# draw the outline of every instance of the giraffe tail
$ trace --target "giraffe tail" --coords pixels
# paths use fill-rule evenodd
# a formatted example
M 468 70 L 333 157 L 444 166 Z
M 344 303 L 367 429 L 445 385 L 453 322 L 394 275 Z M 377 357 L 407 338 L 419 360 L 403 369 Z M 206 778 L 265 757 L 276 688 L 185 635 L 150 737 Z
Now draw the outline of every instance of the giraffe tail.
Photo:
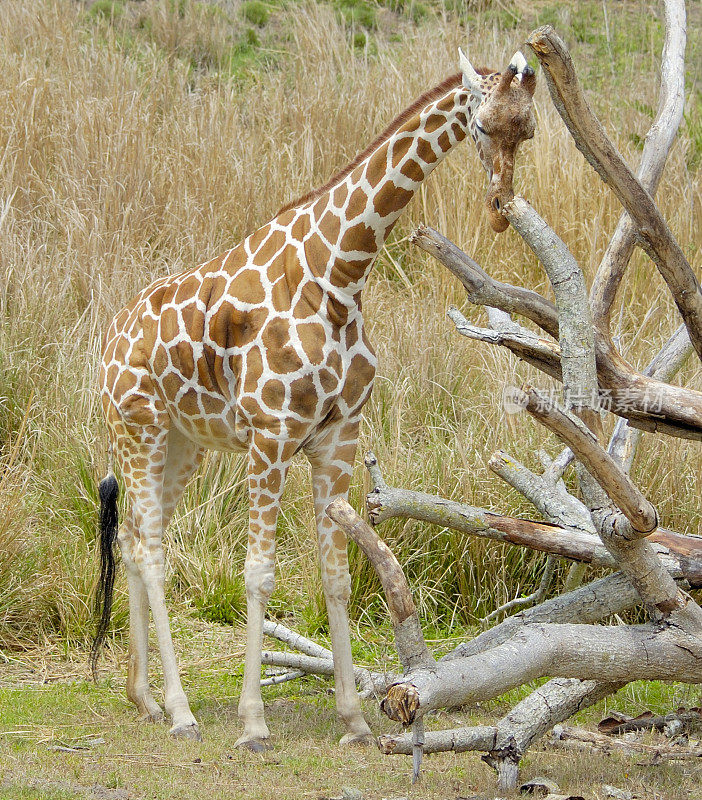
M 99 483 L 100 510 L 99 514 L 100 572 L 95 595 L 95 610 L 97 618 L 97 626 L 90 653 L 90 662 L 93 678 L 97 682 L 97 664 L 110 624 L 116 566 L 114 548 L 118 530 L 118 511 L 117 502 L 120 488 L 112 471 Z

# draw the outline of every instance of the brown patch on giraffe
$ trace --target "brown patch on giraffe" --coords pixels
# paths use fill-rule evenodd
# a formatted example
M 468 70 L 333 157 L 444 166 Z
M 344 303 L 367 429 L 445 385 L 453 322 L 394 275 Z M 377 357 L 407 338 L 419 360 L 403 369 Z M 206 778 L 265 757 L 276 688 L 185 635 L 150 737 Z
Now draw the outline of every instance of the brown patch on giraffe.
M 311 215 L 313 219 L 318 219 L 325 213 L 328 206 L 329 199 L 328 195 L 323 195 L 315 204 L 312 209 Z
M 342 238 L 340 246 L 342 251 L 357 251 L 375 253 L 377 246 L 375 232 L 372 228 L 362 223 L 360 223 L 348 229 Z
M 198 393 L 194 388 L 189 388 L 181 398 L 179 401 L 178 406 L 179 410 L 185 415 L 193 417 L 197 417 L 201 416 L 201 411 L 198 402 Z
M 212 342 L 221 348 L 244 347 L 255 339 L 258 331 L 268 317 L 268 310 L 264 307 L 257 307 L 247 311 L 241 311 L 226 301 L 210 319 L 208 333 Z
M 301 324 L 296 326 L 297 333 L 300 339 L 304 351 L 310 364 L 315 365 L 321 364 L 324 358 L 323 347 L 326 339 L 324 327 L 320 323 L 310 322 L 312 323 Z
M 177 287 L 173 299 L 173 303 L 177 306 L 182 306 L 192 299 L 192 297 L 198 294 L 201 286 L 201 278 L 195 274 L 189 274 Z M 164 300 L 166 299 L 166 295 L 164 295 Z
M 203 355 L 197 361 L 197 367 L 199 383 L 210 393 L 216 389 L 216 384 L 214 376 L 215 370 L 215 364 L 216 352 L 208 345 L 203 346 Z
M 412 146 L 414 140 L 411 136 L 407 136 L 393 143 L 392 160 L 392 165 L 395 169 L 401 161 L 405 157 Z M 385 163 L 383 165 L 383 174 L 385 174 L 387 168 L 386 163 L 386 159 L 384 159 Z
M 424 180 L 424 171 L 420 165 L 413 159 L 409 159 L 401 166 L 401 173 L 406 177 L 415 182 L 420 183 Z
M 342 303 L 331 297 L 329 297 L 326 304 L 326 315 L 333 327 L 331 332 L 333 340 L 339 343 L 340 339 L 339 329 L 345 325 L 348 319 L 349 309 Z
M 177 336 L 179 329 L 179 324 L 178 315 L 176 309 L 170 306 L 162 311 L 159 321 L 159 333 L 160 337 L 166 344 Z
M 341 218 L 332 212 L 327 212 L 318 223 L 326 239 L 332 244 L 337 242 L 340 234 L 341 226 Z
M 281 410 L 284 404 L 286 395 L 285 386 L 279 379 L 271 379 L 266 382 L 261 391 L 262 402 L 269 408 L 275 410 Z
M 270 230 L 270 222 L 256 231 L 248 237 L 249 248 L 252 253 L 256 252 L 264 241 Z
M 195 369 L 193 348 L 189 342 L 181 341 L 170 349 L 171 360 L 175 368 L 179 370 L 182 375 L 187 379 L 192 379 Z
M 282 476 L 280 470 L 276 469 L 271 471 L 267 477 L 266 484 L 266 489 L 274 494 L 278 494 L 280 492 L 282 485 Z
M 203 406 L 208 414 L 222 416 L 226 407 L 225 403 L 221 398 L 208 393 L 202 397 Z M 215 419 L 208 419 L 207 422 L 212 432 L 219 436 L 224 435 L 228 438 L 229 433 L 229 429 L 222 425 L 222 421 Z
M 266 271 L 266 275 L 271 284 L 273 284 L 285 274 L 285 261 L 284 254 L 281 253 L 271 262 Z
M 118 365 L 113 363 L 108 367 L 106 374 L 106 383 L 107 385 L 115 388 L 116 391 L 119 388 L 117 382 L 120 375 L 120 369 Z M 121 373 L 126 375 L 126 373 Z
M 222 266 L 229 274 L 233 274 L 247 263 L 249 257 L 246 252 L 242 242 L 233 248 L 226 256 L 223 262 Z
M 439 146 L 443 152 L 447 152 L 451 149 L 451 144 L 450 139 L 447 132 L 445 131 L 439 136 L 438 141 Z
M 295 217 L 295 209 L 290 209 L 281 213 L 276 217 L 278 224 L 282 227 L 288 227 Z
M 263 360 L 259 346 L 255 345 L 246 353 L 246 364 L 244 372 L 244 381 L 243 388 L 244 392 L 251 393 L 255 392 L 257 388 L 259 379 L 263 372 Z
M 303 214 L 296 219 L 291 229 L 291 236 L 296 241 L 301 242 L 309 231 L 310 229 L 310 219 L 307 214 Z
M 289 323 L 287 319 L 273 318 L 267 323 L 262 332 L 262 343 L 265 349 L 268 365 L 271 370 L 279 374 L 287 374 L 296 372 L 302 368 L 303 363 L 296 351 L 289 343 L 290 339 Z
M 347 548 L 347 537 L 340 529 L 336 528 L 332 535 L 332 541 L 334 546 L 337 550 L 341 550 Z
M 119 393 L 122 396 L 133 389 L 137 388 L 138 380 L 137 375 L 129 369 L 128 371 L 124 371 L 120 374 L 117 385 Z
M 268 238 L 262 246 L 258 249 L 253 258 L 253 263 L 258 266 L 266 266 L 285 245 L 286 237 L 283 231 L 275 230 Z
M 305 241 L 304 246 L 305 257 L 309 268 L 315 275 L 323 275 L 326 270 L 327 264 L 330 258 L 330 249 L 316 232 Z M 303 275 L 301 265 L 298 264 L 291 279 L 295 281 L 294 285 L 297 286 L 302 279 Z
M 467 117 L 465 113 L 461 111 L 460 111 L 456 113 L 456 118 L 459 123 L 464 127 L 466 127 L 468 123 L 468 121 Z
M 190 338 L 195 341 L 201 341 L 204 335 L 205 321 L 205 315 L 196 305 L 194 300 L 181 309 L 181 314 L 184 326 Z
M 374 258 L 365 258 L 367 259 L 352 260 L 336 259 L 331 273 L 330 280 L 332 284 L 341 288 L 347 288 L 350 284 L 355 283 L 362 278 L 367 268 L 372 262 Z M 345 319 L 347 315 L 343 312 L 342 317 Z M 340 318 L 337 314 L 337 318 Z
M 301 417 L 312 418 L 317 410 L 317 403 L 318 399 L 314 381 L 311 375 L 306 375 L 293 381 L 290 387 L 290 410 Z
M 183 379 L 173 372 L 168 372 L 160 381 L 165 396 L 168 400 L 173 401 L 183 384 Z
M 364 176 L 371 188 L 374 189 L 382 179 L 385 174 L 387 167 L 387 146 L 383 146 L 381 150 L 371 156 L 365 167 L 359 166 L 354 172 L 351 177 L 352 181 L 358 185 Z
M 151 424 L 155 424 L 156 420 L 150 402 L 150 398 L 140 395 L 131 395 L 119 402 L 119 410 L 122 417 L 129 422 L 141 426 L 146 426 Z
M 347 349 L 351 349 L 355 345 L 359 338 L 359 327 L 357 321 L 353 321 L 346 327 L 345 334 L 345 345 Z
M 332 392 L 338 387 L 339 379 L 337 375 L 325 368 L 319 372 L 319 378 L 323 391 L 328 394 Z
M 433 149 L 429 142 L 423 139 L 419 139 L 417 146 L 417 156 L 423 161 L 428 164 L 434 163 L 437 159 Z
M 332 196 L 333 204 L 338 208 L 342 208 L 348 194 L 348 188 L 345 182 L 335 188 Z
M 268 464 L 255 447 L 252 447 L 249 452 L 249 471 L 255 475 L 259 475 L 265 472 L 268 468 Z
M 364 212 L 367 206 L 368 201 L 368 197 L 365 190 L 360 187 L 356 187 L 350 197 L 345 213 L 346 220 L 350 220 L 358 216 Z
M 308 282 L 303 288 L 300 298 L 296 303 L 293 309 L 293 316 L 297 319 L 304 319 L 308 317 L 316 315 L 321 304 L 324 292 L 320 285 L 315 282 Z
M 436 106 L 437 110 L 447 113 L 451 113 L 453 111 L 455 103 L 455 95 L 451 94 L 442 99 Z
M 230 279 L 222 275 L 219 275 L 214 278 L 208 278 L 203 283 L 203 288 L 200 294 L 200 298 L 208 310 L 212 309 L 215 305 L 228 291 L 230 283 Z M 237 266 L 233 271 L 236 271 L 241 267 Z M 237 248 L 242 252 L 244 251 Z
M 462 141 L 466 135 L 465 129 L 461 127 L 458 123 L 452 123 L 451 129 L 456 140 L 458 142 Z
M 284 278 L 280 278 L 274 285 L 271 292 L 271 302 L 275 311 L 280 313 L 289 310 L 291 302 L 291 288 L 289 281 Z M 302 268 L 298 266 L 300 277 L 302 279 Z M 286 266 L 286 273 L 289 271 Z
M 170 363 L 168 353 L 164 345 L 160 343 L 152 354 L 151 361 L 151 366 L 155 375 L 161 375 L 168 367 Z
M 265 291 L 261 283 L 260 273 L 256 270 L 250 269 L 244 269 L 235 276 L 232 282 L 228 293 L 243 303 L 254 305 L 261 304 L 265 299 Z
M 282 429 L 280 420 L 275 416 L 266 413 L 262 411 L 256 399 L 247 395 L 245 395 L 238 400 L 238 408 L 243 411 L 245 416 L 251 420 L 251 426 L 257 430 L 264 430 L 270 434 L 275 436 L 279 436 Z
M 405 207 L 413 197 L 413 192 L 396 186 L 393 181 L 389 180 L 384 183 L 382 187 L 375 196 L 375 206 L 381 216 L 385 216 L 399 211 Z
M 424 132 L 430 134 L 442 127 L 447 123 L 447 119 L 445 115 L 439 114 L 431 114 L 427 119 L 424 126 Z

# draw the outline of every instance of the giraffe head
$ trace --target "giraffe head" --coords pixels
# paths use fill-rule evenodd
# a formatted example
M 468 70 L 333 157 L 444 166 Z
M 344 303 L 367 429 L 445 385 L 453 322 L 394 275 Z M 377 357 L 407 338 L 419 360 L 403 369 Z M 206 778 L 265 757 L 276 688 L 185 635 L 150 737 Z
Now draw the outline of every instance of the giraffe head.
M 472 112 L 470 126 L 479 156 L 490 179 L 486 200 L 491 227 L 497 232 L 503 232 L 509 224 L 501 212 L 502 207 L 514 196 L 512 185 L 516 150 L 522 141 L 534 137 L 535 119 L 532 106 L 536 80 L 534 71 L 519 50 L 514 55 L 504 73 L 479 74 L 459 48 L 460 62 L 463 84 L 470 92 Z

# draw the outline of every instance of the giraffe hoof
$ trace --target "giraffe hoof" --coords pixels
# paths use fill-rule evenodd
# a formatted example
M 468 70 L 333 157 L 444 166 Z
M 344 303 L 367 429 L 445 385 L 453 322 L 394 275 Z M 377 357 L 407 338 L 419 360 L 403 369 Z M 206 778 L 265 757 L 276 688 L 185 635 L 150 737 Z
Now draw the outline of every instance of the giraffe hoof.
M 244 740 L 240 739 L 236 741 L 235 747 L 245 748 L 254 753 L 261 753 L 273 749 L 271 744 L 268 739 L 255 738 Z
M 174 727 L 170 730 L 171 737 L 178 739 L 202 741 L 202 736 L 196 723 L 192 723 L 190 724 L 182 725 Z
M 164 720 L 164 713 L 159 707 L 158 710 L 145 711 L 140 714 L 139 720 L 146 723 L 162 723 Z
M 376 738 L 372 733 L 368 732 L 369 733 L 349 733 L 342 737 L 339 742 L 339 746 L 370 746 L 376 744 Z

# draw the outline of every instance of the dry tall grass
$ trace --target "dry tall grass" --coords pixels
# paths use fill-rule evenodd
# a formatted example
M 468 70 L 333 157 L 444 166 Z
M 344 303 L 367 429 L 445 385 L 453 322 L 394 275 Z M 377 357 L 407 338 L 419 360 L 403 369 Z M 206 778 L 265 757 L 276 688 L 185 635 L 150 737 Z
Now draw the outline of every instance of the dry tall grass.
M 82 4 L 45 0 L 0 3 L 0 400 L 0 644 L 15 644 L 59 631 L 70 639 L 86 636 L 94 575 L 95 484 L 106 468 L 105 438 L 96 402 L 95 377 L 101 331 L 112 314 L 140 288 L 163 272 L 176 272 L 214 255 L 269 218 L 281 204 L 326 179 L 418 94 L 456 69 L 457 46 L 466 44 L 473 61 L 500 68 L 523 39 L 530 21 L 508 32 L 478 22 L 467 29 L 452 18 L 437 16 L 419 27 L 404 22 L 360 51 L 328 6 L 301 5 L 279 13 L 280 49 L 267 54 L 269 65 L 233 81 L 217 66 L 232 23 L 224 13 L 204 14 L 200 5 L 184 3 L 179 17 L 170 3 L 138 4 L 150 18 L 150 39 L 98 16 L 88 17 Z M 365 294 L 364 308 L 380 360 L 380 373 L 366 414 L 361 452 L 372 445 L 390 482 L 509 512 L 532 513 L 523 501 L 491 475 L 484 464 L 494 448 L 503 447 L 528 462 L 541 444 L 557 445 L 525 418 L 505 419 L 500 406 L 502 387 L 532 374 L 502 352 L 461 339 L 444 316 L 449 304 L 466 305 L 456 281 L 432 260 L 408 246 L 406 236 L 420 220 L 435 226 L 472 254 L 497 277 L 548 291 L 540 268 L 513 232 L 494 237 L 481 206 L 486 179 L 468 146 L 451 155 L 414 201 L 383 253 Z M 188 490 L 168 536 L 172 597 L 221 619 L 235 616 L 241 605 L 240 571 L 244 555 L 246 501 L 240 460 L 212 454 Z M 541 558 L 410 523 L 387 525 L 382 530 L 409 571 L 429 625 L 470 621 L 534 581 Z M 619 207 L 576 151 L 540 85 L 537 136 L 521 153 L 517 185 L 566 240 L 591 277 L 617 219 Z M 271 608 L 295 611 L 312 629 L 323 622 L 322 596 L 315 563 L 307 466 L 301 462 L 292 470 L 279 532 L 279 583 Z M 635 472 L 669 527 L 698 531 L 702 488 L 698 445 L 651 437 Z M 655 80 L 641 80 L 641 73 L 654 74 L 657 55 L 652 41 L 633 41 L 624 67 L 596 79 L 595 104 L 623 152 L 635 163 L 638 152 L 629 135 L 647 126 L 646 104 L 655 105 Z M 637 255 L 615 318 L 624 355 L 642 365 L 677 324 L 674 306 L 652 266 Z M 686 167 L 690 144 L 683 130 L 659 193 L 662 210 L 699 271 L 702 259 L 700 176 Z M 364 561 L 354 557 L 354 613 L 361 621 L 380 607 L 376 586 Z M 359 506 L 368 481 L 359 465 L 352 499 Z M 573 43 L 587 70 L 594 53 L 587 43 Z M 680 379 L 701 386 L 696 363 Z M 192 67 L 201 51 L 214 55 L 201 70 Z

